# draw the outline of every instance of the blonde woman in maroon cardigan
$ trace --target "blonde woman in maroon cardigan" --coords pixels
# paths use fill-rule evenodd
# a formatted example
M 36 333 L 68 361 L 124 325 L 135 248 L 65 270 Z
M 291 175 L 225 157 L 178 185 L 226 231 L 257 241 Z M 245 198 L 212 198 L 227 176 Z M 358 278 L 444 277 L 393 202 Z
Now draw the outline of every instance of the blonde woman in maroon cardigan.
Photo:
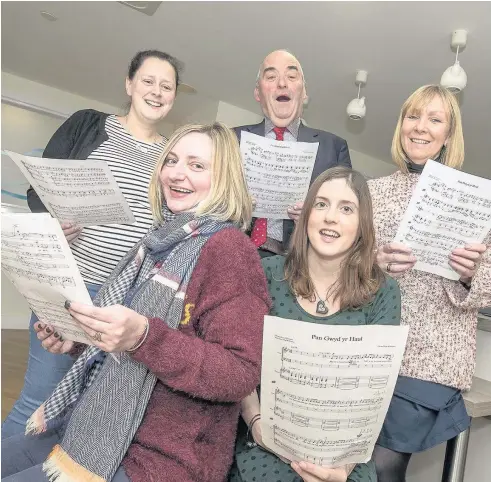
M 43 436 L 15 436 L 4 440 L 2 450 L 2 480 L 11 482 L 64 481 L 146 482 L 150 481 L 209 482 L 225 481 L 231 463 L 241 400 L 256 387 L 260 379 L 262 324 L 270 305 L 266 281 L 255 247 L 242 231 L 250 224 L 252 207 L 245 180 L 238 142 L 234 133 L 222 124 L 216 123 L 210 126 L 184 126 L 171 137 L 151 181 L 150 200 L 156 225 L 122 260 L 101 289 L 92 306 L 73 302 L 66 305 L 71 315 L 94 341 L 95 347 L 86 347 L 53 394 L 31 417 L 27 431 Z M 77 347 L 57 334 L 46 335 L 45 327 L 37 326 L 38 334 L 45 348 L 55 353 L 74 352 Z M 105 353 L 116 353 L 117 361 Z
M 374 453 L 379 482 L 403 482 L 411 454 L 428 449 L 455 436 L 469 426 L 470 420 L 467 415 L 461 393 L 470 388 L 475 365 L 477 309 L 491 304 L 491 262 L 490 251 L 485 244 L 472 244 L 454 249 L 447 262 L 460 276 L 460 280 L 454 281 L 432 274 L 412 269 L 417 259 L 409 247 L 392 241 L 426 162 L 429 158 L 459 170 L 464 160 L 464 145 L 460 110 L 456 99 L 452 93 L 436 84 L 418 88 L 403 104 L 392 142 L 392 157 L 400 170 L 389 176 L 369 181 L 372 198 L 378 250 L 377 262 L 384 271 L 398 280 L 401 290 L 401 324 L 409 325 L 410 331 L 400 375 L 388 413 Z

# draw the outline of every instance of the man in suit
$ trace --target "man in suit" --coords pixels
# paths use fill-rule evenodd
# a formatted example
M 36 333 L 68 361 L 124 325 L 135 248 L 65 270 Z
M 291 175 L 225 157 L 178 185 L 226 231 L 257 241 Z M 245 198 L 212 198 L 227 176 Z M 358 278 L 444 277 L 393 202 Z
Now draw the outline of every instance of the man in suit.
M 331 133 L 307 127 L 301 121 L 303 106 L 307 99 L 304 75 L 299 61 L 290 53 L 284 50 L 278 50 L 269 54 L 262 63 L 258 73 L 254 95 L 256 101 L 260 103 L 265 118 L 260 124 L 236 127 L 235 131 L 240 142 L 242 130 L 272 139 L 297 142 L 319 143 L 311 180 L 311 184 L 318 175 L 327 169 L 339 165 L 351 167 L 347 141 Z M 283 254 L 287 248 L 294 225 L 294 221 L 298 219 L 303 205 L 303 200 L 298 200 L 287 212 L 290 219 L 280 220 L 257 218 L 253 219 L 251 238 L 258 248 L 261 257 Z

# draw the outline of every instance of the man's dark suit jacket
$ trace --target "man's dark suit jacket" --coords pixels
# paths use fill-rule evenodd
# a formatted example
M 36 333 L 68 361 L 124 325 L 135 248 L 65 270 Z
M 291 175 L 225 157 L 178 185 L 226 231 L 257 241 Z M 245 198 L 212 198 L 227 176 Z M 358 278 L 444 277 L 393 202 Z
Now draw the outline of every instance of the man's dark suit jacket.
M 300 123 L 297 140 L 299 142 L 319 143 L 318 149 L 310 184 L 323 172 L 329 168 L 336 166 L 345 166 L 351 168 L 351 162 L 347 144 L 345 140 L 331 133 L 307 127 Z M 240 144 L 241 132 L 246 131 L 264 137 L 265 133 L 265 120 L 258 124 L 236 127 L 234 128 Z M 289 240 L 294 228 L 294 223 L 290 219 L 284 220 L 283 227 L 283 245 L 286 250 Z

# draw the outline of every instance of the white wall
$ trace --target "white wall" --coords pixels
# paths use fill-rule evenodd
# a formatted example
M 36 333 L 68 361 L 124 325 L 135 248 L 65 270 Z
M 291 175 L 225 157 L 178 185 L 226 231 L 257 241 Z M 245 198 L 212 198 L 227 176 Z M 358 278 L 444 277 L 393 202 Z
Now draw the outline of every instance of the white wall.
M 353 149 L 349 149 L 353 169 L 358 171 L 370 178 L 375 178 L 389 175 L 395 172 L 397 168 L 394 164 L 390 164 L 365 154 Z
M 61 124 L 63 120 L 23 109 L 9 105 L 2 104 L 1 112 L 2 120 L 1 132 L 2 142 L 2 149 L 22 153 L 26 153 L 36 148 L 43 149 L 55 131 Z M 25 300 L 18 292 L 2 272 L 1 279 L 1 314 L 2 328 L 11 328 L 16 329 L 27 328 L 30 316 L 30 310 Z M 8 156 L 2 154 L 1 161 L 2 178 L 1 183 L 2 189 L 16 194 L 25 195 L 29 185 L 18 168 Z M 5 203 L 27 207 L 26 201 L 2 193 L 2 202 Z
M 90 108 L 109 113 L 121 113 L 123 106 L 113 106 L 48 86 L 8 73 L 2 71 L 2 97 L 12 98 L 60 113 L 68 117 L 70 115 L 79 110 Z
M 8 150 L 20 153 L 25 154 L 37 148 L 43 149 L 57 128 L 62 124 L 63 120 L 24 109 L 1 103 L 1 117 L 2 123 L 1 128 L 2 150 Z M 2 190 L 25 195 L 27 189 L 29 185 L 20 171 L 12 160 L 7 156 L 2 154 L 1 161 L 2 183 Z M 2 193 L 2 202 L 26 206 L 25 201 L 6 195 Z
M 235 127 L 243 125 L 255 124 L 261 122 L 263 119 L 263 115 L 257 114 L 222 101 L 218 102 L 218 109 L 216 117 L 216 120 L 222 122 L 230 127 Z

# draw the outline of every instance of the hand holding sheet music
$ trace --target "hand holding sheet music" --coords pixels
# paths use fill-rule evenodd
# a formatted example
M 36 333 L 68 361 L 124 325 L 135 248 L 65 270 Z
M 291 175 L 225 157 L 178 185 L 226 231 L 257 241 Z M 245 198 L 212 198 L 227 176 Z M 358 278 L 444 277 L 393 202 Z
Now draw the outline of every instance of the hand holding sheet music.
M 408 207 L 396 234 L 394 241 L 403 243 L 412 249 L 412 253 L 418 260 L 414 268 L 457 281 L 461 277 L 449 265 L 449 256 L 453 250 L 474 243 L 482 243 L 491 228 L 491 181 L 450 168 L 431 160 L 428 160 L 417 184 Z

